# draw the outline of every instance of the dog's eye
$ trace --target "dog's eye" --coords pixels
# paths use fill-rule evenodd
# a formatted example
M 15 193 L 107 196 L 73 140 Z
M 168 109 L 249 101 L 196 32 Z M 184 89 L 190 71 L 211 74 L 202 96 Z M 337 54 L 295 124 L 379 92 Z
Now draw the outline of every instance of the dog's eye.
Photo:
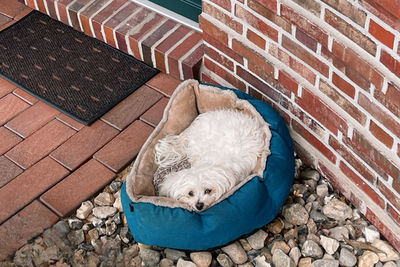
M 207 189 L 203 192 L 206 194 L 209 194 L 211 191 L 211 189 Z
M 191 191 L 187 194 L 192 197 L 193 195 L 194 197 L 194 195 L 193 191 Z

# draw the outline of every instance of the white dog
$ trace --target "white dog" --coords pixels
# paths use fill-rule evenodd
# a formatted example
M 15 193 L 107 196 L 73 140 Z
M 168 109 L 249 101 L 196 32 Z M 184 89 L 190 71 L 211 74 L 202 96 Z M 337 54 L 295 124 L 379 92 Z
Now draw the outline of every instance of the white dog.
M 167 136 L 160 140 L 155 147 L 155 160 L 159 167 L 168 167 L 188 159 L 190 168 L 167 174 L 159 187 L 159 195 L 173 198 L 188 204 L 195 210 L 200 211 L 207 209 L 223 195 L 245 178 L 249 176 L 256 166 L 257 160 L 265 146 L 265 123 L 263 124 L 257 119 L 241 111 L 230 109 L 210 111 L 201 114 L 179 135 Z

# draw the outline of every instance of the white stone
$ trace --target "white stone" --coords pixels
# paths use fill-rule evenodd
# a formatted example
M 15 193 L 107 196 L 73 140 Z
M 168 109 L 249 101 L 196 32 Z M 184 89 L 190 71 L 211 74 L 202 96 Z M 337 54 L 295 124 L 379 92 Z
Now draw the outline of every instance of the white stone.
M 262 256 L 260 255 L 258 256 L 253 260 L 255 264 L 256 267 L 271 267 L 271 266 L 266 260 L 265 256 Z
M 356 257 L 352 252 L 345 248 L 342 248 L 340 252 L 339 261 L 340 265 L 342 266 L 349 267 L 353 266 L 357 263 L 357 259 Z
M 252 248 L 256 250 L 263 248 L 264 246 L 265 241 L 268 235 L 266 232 L 260 229 L 255 233 L 247 238 L 247 240 Z
M 306 257 L 320 258 L 323 256 L 323 252 L 319 245 L 314 241 L 312 240 L 306 240 L 304 243 L 301 251 L 303 256 Z
M 294 261 L 280 249 L 276 249 L 274 255 L 273 253 L 272 261 L 275 267 L 295 267 L 296 265 Z
M 238 241 L 235 242 L 225 247 L 222 247 L 222 251 L 228 255 L 235 264 L 242 264 L 246 262 L 248 258 L 246 253 L 245 251 Z
M 203 252 L 194 252 L 190 253 L 190 257 L 193 262 L 199 267 L 209 267 L 212 261 L 212 254 L 209 252 L 205 251 Z
M 337 240 L 321 235 L 320 238 L 320 242 L 322 246 L 328 254 L 332 254 L 331 255 L 335 253 L 339 246 L 339 242 Z
M 298 247 L 294 247 L 290 250 L 289 255 L 294 262 L 297 267 L 298 262 L 301 257 L 301 252 L 299 248 Z
M 371 225 L 370 226 L 364 227 L 363 231 L 365 238 L 367 242 L 371 243 L 375 240 L 380 238 L 380 234 L 378 230 L 377 230 L 375 226 Z
M 94 203 L 97 205 L 102 206 L 109 206 L 113 205 L 114 201 L 114 198 L 112 194 L 106 192 L 102 192 L 94 199 Z
M 373 267 L 379 260 L 379 258 L 377 254 L 373 252 L 366 250 L 358 259 L 358 267 Z
M 181 258 L 180 258 L 177 263 L 177 267 L 197 267 L 196 264 L 190 261 L 186 261 Z
M 381 262 L 395 261 L 400 259 L 399 253 L 397 253 L 389 243 L 385 241 L 377 239 L 375 239 L 372 243 L 371 245 L 375 247 L 384 252 L 385 253 L 377 253 Z
M 324 197 L 328 195 L 328 186 L 325 184 L 321 184 L 316 187 L 316 192 L 318 196 L 323 198 Z
M 83 220 L 84 219 L 86 219 L 92 211 L 92 210 L 94 206 L 91 201 L 86 201 L 82 203 L 80 207 L 76 212 L 76 217 Z
M 103 207 L 97 207 L 93 208 L 93 215 L 98 218 L 103 219 L 105 219 L 114 215 L 117 211 L 117 209 L 113 207 L 105 206 L 101 206 Z
M 113 207 L 117 208 L 119 212 L 123 212 L 122 202 L 121 201 L 121 197 L 119 196 L 120 197 L 116 197 L 114 203 L 113 202 Z
M 341 201 L 335 198 L 332 198 L 323 208 L 323 213 L 328 217 L 339 221 L 343 221 L 352 217 L 352 210 L 348 205 Z

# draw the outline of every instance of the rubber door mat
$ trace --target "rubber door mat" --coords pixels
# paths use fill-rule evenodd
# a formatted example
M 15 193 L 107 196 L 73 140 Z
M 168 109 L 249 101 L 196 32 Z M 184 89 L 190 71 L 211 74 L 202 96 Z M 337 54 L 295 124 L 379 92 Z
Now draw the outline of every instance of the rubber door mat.
M 32 11 L 31 13 L 16 23 L 0 32 L 0 74 L 18 86 L 59 109 L 63 112 L 86 124 L 92 123 L 155 75 L 159 71 L 142 62 L 94 38 L 88 36 L 72 28 L 37 11 Z

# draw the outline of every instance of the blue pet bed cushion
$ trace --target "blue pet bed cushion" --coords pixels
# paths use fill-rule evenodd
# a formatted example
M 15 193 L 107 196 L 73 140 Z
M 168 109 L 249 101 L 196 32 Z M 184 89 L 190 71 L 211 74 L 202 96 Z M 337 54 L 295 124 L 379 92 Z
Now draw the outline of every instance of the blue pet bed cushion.
M 172 96 L 166 108 L 162 119 L 141 149 L 123 186 L 121 192 L 122 203 L 129 227 L 136 241 L 144 244 L 188 250 L 203 250 L 224 245 L 265 225 L 275 218 L 288 196 L 294 177 L 294 154 L 292 140 L 284 121 L 267 103 L 258 100 L 249 95 L 237 90 L 201 84 L 194 80 L 187 80 L 179 85 Z M 253 173 L 242 182 L 224 195 L 216 204 L 201 212 L 195 212 L 186 204 L 169 198 L 156 196 L 152 178 L 157 168 L 154 159 L 154 147 L 158 140 L 169 134 L 172 135 L 181 133 L 200 113 L 221 108 L 230 108 L 239 109 L 252 115 L 262 120 L 269 125 L 269 130 L 266 134 L 266 145 L 265 152 L 259 158 L 257 166 Z

